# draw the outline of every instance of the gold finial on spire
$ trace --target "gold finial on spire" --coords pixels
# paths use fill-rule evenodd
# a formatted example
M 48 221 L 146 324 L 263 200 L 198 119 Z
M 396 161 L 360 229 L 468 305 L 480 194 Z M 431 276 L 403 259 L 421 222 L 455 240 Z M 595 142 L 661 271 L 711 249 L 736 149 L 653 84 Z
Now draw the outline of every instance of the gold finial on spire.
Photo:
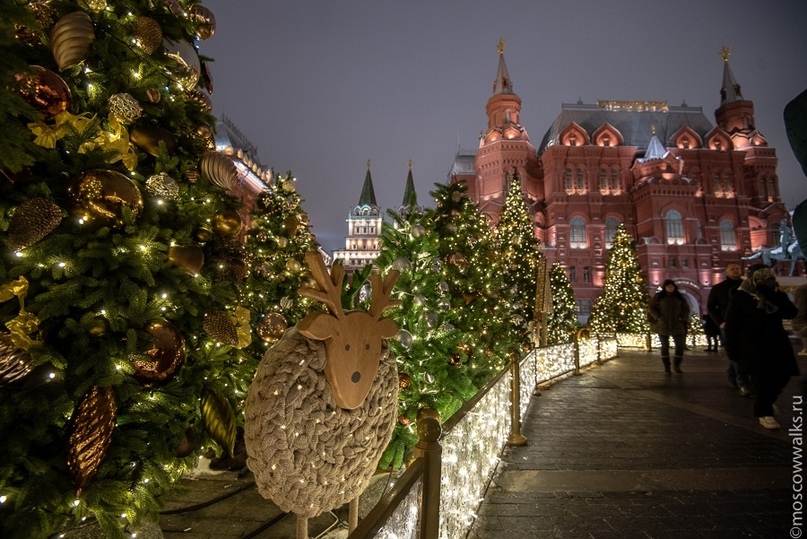
M 722 58 L 724 62 L 728 62 L 728 59 L 731 53 L 730 47 L 728 46 L 722 46 L 719 52 L 720 57 Z
M 371 160 L 369 158 L 366 162 L 366 163 L 368 170 L 369 170 L 372 164 Z
M 652 135 L 655 135 L 656 133 L 656 124 L 654 123 L 652 124 L 651 125 L 651 129 Z
M 497 45 L 497 49 L 499 54 L 502 55 L 504 50 L 505 43 L 505 39 L 501 37 Z
M 413 161 L 410 159 L 409 158 L 407 165 L 408 163 L 408 167 L 411 171 L 413 165 Z

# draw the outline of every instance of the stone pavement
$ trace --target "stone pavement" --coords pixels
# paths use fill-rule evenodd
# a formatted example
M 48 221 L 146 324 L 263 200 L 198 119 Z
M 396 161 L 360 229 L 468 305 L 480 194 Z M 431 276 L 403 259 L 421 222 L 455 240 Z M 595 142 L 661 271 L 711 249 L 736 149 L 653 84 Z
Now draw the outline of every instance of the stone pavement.
M 682 366 L 684 374 L 664 375 L 657 351 L 621 351 L 618 358 L 557 383 L 532 400 L 522 431 L 530 443 L 523 447 L 507 447 L 479 511 L 479 517 L 467 538 L 583 538 L 800 537 L 803 520 L 803 499 L 794 499 L 794 482 L 802 479 L 800 450 L 802 419 L 802 384 L 794 377 L 778 401 L 780 431 L 764 430 L 752 416 L 752 401 L 726 385 L 724 353 L 689 350 Z

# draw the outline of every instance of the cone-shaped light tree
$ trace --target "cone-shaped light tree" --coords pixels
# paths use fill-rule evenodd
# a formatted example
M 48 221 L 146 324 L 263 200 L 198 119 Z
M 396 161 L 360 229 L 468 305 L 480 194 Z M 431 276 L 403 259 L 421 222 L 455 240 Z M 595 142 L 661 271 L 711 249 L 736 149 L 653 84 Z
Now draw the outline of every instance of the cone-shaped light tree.
M 144 2 L 102 0 L 21 2 L 0 0 L 2 138 L 0 188 L 0 395 L 0 436 L 4 447 L 0 470 L 0 537 L 48 538 L 83 522 L 97 521 L 108 537 L 129 537 L 140 520 L 156 517 L 159 496 L 193 463 L 199 451 L 215 446 L 219 454 L 232 451 L 238 419 L 237 409 L 257 364 L 238 347 L 244 344 L 236 317 L 239 295 L 234 281 L 246 275 L 238 238 L 242 225 L 233 196 L 238 174 L 230 158 L 211 150 L 214 124 L 209 99 L 200 85 L 209 85 L 208 71 L 193 44 L 212 35 L 216 19 L 201 4 L 183 0 Z
M 564 269 L 559 262 L 554 262 L 549 273 L 550 288 L 552 296 L 552 312 L 549 316 L 547 326 L 547 343 L 551 345 L 572 342 L 575 328 L 578 324 L 572 286 Z
M 624 225 L 620 224 L 608 257 L 605 279 L 603 285 L 604 290 L 592 308 L 589 326 L 598 333 L 646 333 L 649 329 L 646 320 L 646 308 L 649 301 L 649 297 L 636 252 L 635 244 L 632 237 L 626 230 Z

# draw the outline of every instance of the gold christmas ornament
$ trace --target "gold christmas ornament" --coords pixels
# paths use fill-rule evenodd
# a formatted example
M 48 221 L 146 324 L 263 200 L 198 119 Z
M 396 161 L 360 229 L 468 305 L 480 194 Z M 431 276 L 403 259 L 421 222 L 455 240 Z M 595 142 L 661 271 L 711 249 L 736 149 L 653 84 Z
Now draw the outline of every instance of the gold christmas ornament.
M 105 335 L 109 330 L 109 322 L 104 318 L 99 316 L 93 318 L 91 322 L 91 326 L 87 329 L 89 334 L 95 337 L 99 337 Z
M 297 218 L 293 215 L 288 215 L 284 220 L 283 225 L 284 229 L 289 236 L 293 236 L 296 232 L 300 224 Z
M 60 71 L 84 61 L 90 51 L 91 45 L 95 38 L 93 22 L 85 11 L 76 11 L 61 18 L 56 24 L 51 35 L 51 46 L 54 58 Z
M 63 217 L 61 208 L 50 199 L 36 197 L 26 201 L 16 208 L 9 224 L 7 245 L 10 249 L 15 250 L 24 249 L 36 243 L 45 237 L 59 225 Z
M 206 242 L 211 240 L 213 236 L 213 232 L 211 229 L 204 227 L 198 227 L 194 232 L 194 236 L 198 241 L 202 242 Z
M 147 387 L 166 383 L 174 377 L 185 358 L 185 341 L 178 329 L 167 320 L 151 322 L 144 329 L 149 339 L 149 344 L 141 355 L 131 357 L 130 360 L 135 369 L 134 377 Z
M 155 197 L 160 197 L 169 200 L 175 199 L 179 193 L 179 186 L 177 181 L 166 173 L 162 172 L 150 176 L 146 181 L 145 187 L 148 194 Z
M 200 61 L 197 53 L 193 46 L 185 40 L 175 41 L 166 38 L 162 40 L 165 50 L 165 54 L 174 61 L 173 67 L 169 68 L 169 73 L 176 82 L 177 82 L 187 91 L 194 89 L 199 80 L 201 70 Z
M 291 180 L 287 180 L 283 182 L 282 186 L 282 190 L 285 192 L 292 193 L 296 191 L 296 189 L 293 181 Z
M 249 267 L 243 258 L 236 256 L 230 256 L 222 260 L 219 269 L 219 280 L 226 281 L 233 281 L 240 282 L 247 278 L 249 274 Z
M 24 349 L 17 346 L 13 341 L 10 333 L 3 330 L 0 334 L 0 388 L 10 385 L 24 378 L 32 371 L 34 366 L 32 357 L 29 352 Z
M 44 115 L 44 120 L 50 120 L 68 108 L 71 101 L 71 92 L 66 82 L 57 74 L 41 66 L 33 65 L 23 72 L 16 74 L 13 89 L 29 104 Z
M 284 237 L 278 237 L 277 240 L 277 244 L 279 248 L 284 249 L 288 246 L 288 239 Z
M 232 456 L 234 451 L 236 432 L 235 414 L 228 400 L 221 392 L 212 390 L 205 389 L 202 394 L 201 403 L 201 413 L 204 427 L 208 433 L 221 447 L 227 451 L 228 455 Z
M 146 94 L 147 98 L 150 102 L 155 104 L 160 102 L 162 94 L 158 88 L 150 88 L 146 90 Z
M 196 25 L 196 34 L 201 40 L 206 40 L 214 35 L 216 28 L 216 24 L 215 17 L 212 11 L 198 3 L 190 9 L 188 19 Z
M 202 175 L 215 185 L 225 190 L 230 190 L 237 185 L 238 175 L 235 165 L 231 159 L 222 153 L 213 150 L 204 152 L 200 160 L 199 166 Z
M 127 93 L 113 94 L 108 100 L 108 105 L 111 113 L 122 123 L 127 125 L 138 119 L 142 114 L 143 109 L 134 97 Z
M 207 149 L 211 150 L 215 148 L 215 142 L 213 133 L 210 127 L 206 125 L 201 125 L 196 128 L 195 133 L 198 138 L 201 139 Z
M 199 434 L 196 429 L 192 427 L 188 427 L 185 432 L 185 439 L 178 444 L 176 450 L 176 456 L 179 458 L 184 458 L 190 455 L 195 451 L 199 444 Z
M 212 111 L 212 101 L 208 94 L 200 89 L 197 88 L 187 93 L 189 101 L 193 102 L 200 106 L 203 111 L 209 113 Z
M 193 245 L 175 245 L 169 247 L 167 255 L 169 260 L 176 266 L 185 270 L 192 275 L 197 275 L 201 269 L 204 263 L 204 252 L 199 246 Z
M 405 373 L 400 372 L 398 373 L 399 377 L 399 389 L 405 389 L 411 386 L 411 379 L 409 375 Z
M 153 156 L 157 157 L 159 145 L 162 141 L 165 144 L 168 154 L 173 154 L 176 148 L 176 141 L 174 137 L 168 130 L 158 127 L 143 125 L 131 128 L 129 134 L 130 140 L 140 149 Z
M 28 45 L 38 46 L 46 40 L 45 34 L 49 33 L 55 22 L 56 14 L 50 0 L 32 0 L 27 3 L 26 7 L 28 11 L 34 14 L 38 25 L 26 26 L 14 23 L 15 36 L 19 41 Z
M 84 395 L 74 410 L 67 427 L 67 466 L 71 474 L 76 491 L 77 497 L 89 483 L 103 460 L 110 444 L 115 424 L 116 408 L 114 394 L 111 388 L 95 386 Z
M 225 237 L 234 237 L 239 234 L 243 226 L 243 221 L 237 211 L 233 210 L 227 210 L 216 214 L 213 220 L 213 230 L 215 233 Z
M 95 226 L 108 226 L 119 227 L 124 224 L 123 215 L 123 207 L 127 208 L 131 211 L 133 219 L 137 217 L 143 209 L 142 197 L 137 185 L 122 174 L 115 171 L 98 169 L 86 172 L 71 181 L 68 185 L 68 195 L 72 208 L 72 214 L 82 220 L 84 224 Z
M 78 4 L 82 9 L 98 13 L 105 9 L 107 5 L 107 0 L 79 0 Z
M 190 167 L 185 173 L 186 178 L 188 179 L 189 183 L 194 184 L 198 181 L 199 174 L 199 170 L 195 167 Z
M 276 341 L 282 337 L 288 327 L 286 319 L 281 315 L 277 313 L 270 313 L 259 320 L 256 326 L 256 332 L 265 342 L 272 342 Z
M 404 414 L 399 414 L 397 419 L 398 423 L 405 427 L 409 425 L 412 421 Z
M 280 300 L 280 306 L 283 310 L 287 310 L 292 308 L 293 304 L 293 300 L 289 297 L 287 296 L 283 296 Z
M 286 268 L 289 272 L 294 273 L 299 273 L 303 269 L 302 264 L 298 261 L 294 259 L 289 259 L 286 264 Z
M 158 22 L 151 18 L 143 16 L 137 16 L 134 21 L 132 30 L 134 37 L 135 44 L 139 46 L 147 55 L 151 55 L 160 48 L 163 42 L 163 32 Z
M 238 345 L 238 335 L 236 326 L 229 316 L 226 311 L 213 311 L 205 315 L 203 322 L 203 330 L 215 340 L 225 345 L 234 346 Z

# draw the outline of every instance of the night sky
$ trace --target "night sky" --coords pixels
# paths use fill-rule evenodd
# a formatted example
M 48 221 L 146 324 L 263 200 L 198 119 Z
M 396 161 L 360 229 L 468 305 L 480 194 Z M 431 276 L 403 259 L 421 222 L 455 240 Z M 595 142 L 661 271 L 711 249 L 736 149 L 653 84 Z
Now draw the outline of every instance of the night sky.
M 790 210 L 807 197 L 807 181 L 787 142 L 782 116 L 784 105 L 807 87 L 807 0 L 727 0 L 629 1 L 576 0 L 572 2 L 506 1 L 321 1 L 207 0 L 202 3 L 216 14 L 216 35 L 200 44 L 199 55 L 212 57 L 214 114 L 228 116 L 258 149 L 259 160 L 279 173 L 293 171 L 316 237 L 327 251 L 344 247 L 347 214 L 358 201 L 369 160 L 378 204 L 384 209 L 400 206 L 410 158 L 420 205 L 434 206 L 429 193 L 437 182 L 444 183 L 458 148 L 476 149 L 480 131 L 486 128 L 485 104 L 491 94 L 498 61 L 497 42 L 506 39 L 505 58 L 516 92 L 522 99 L 521 121 L 536 146 L 565 103 L 595 104 L 600 99 L 667 100 L 672 105 L 700 106 L 711 123 L 719 103 L 723 69 L 719 51 L 723 45 L 731 46 L 730 64 L 744 98 L 754 102 L 756 127 L 777 151 L 781 197 Z

